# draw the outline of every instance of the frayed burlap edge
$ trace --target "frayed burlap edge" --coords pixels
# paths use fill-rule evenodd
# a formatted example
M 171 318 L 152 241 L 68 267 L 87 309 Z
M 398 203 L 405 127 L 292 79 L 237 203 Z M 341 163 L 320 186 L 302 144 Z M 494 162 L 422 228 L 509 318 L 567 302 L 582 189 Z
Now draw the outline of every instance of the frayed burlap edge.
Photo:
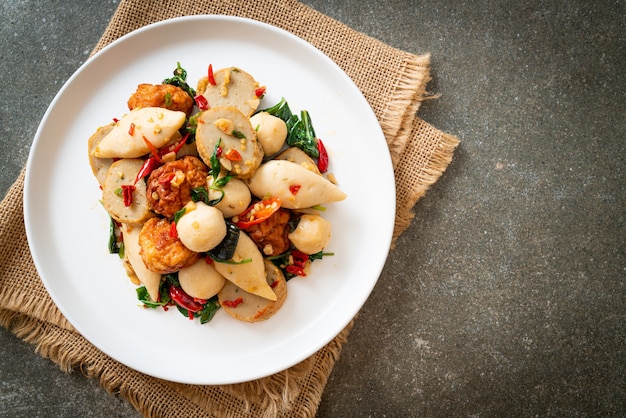
M 440 131 L 417 117 L 412 129 L 411 139 L 418 137 L 417 132 L 424 132 L 419 135 L 434 136 L 433 147 L 420 147 L 415 144 L 411 144 L 406 147 L 394 169 L 394 173 L 396 180 L 396 215 L 392 243 L 393 248 L 398 237 L 410 226 L 414 216 L 413 209 L 418 200 L 422 198 L 434 183 L 440 178 L 452 161 L 454 151 L 461 141 L 456 137 Z M 422 167 L 415 167 L 414 162 L 420 159 L 428 163 Z
M 379 118 L 379 123 L 387 140 L 393 165 L 396 166 L 403 152 L 408 145 L 412 128 L 413 121 L 424 97 L 427 97 L 426 85 L 431 80 L 430 71 L 430 53 L 419 56 L 408 56 L 404 59 L 400 74 L 392 95 L 386 107 Z
M 121 396 L 132 404 L 135 409 L 145 416 L 168 416 L 167 411 L 177 416 L 252 417 L 266 418 L 284 416 L 314 416 L 326 382 L 352 327 L 353 321 L 334 339 L 316 354 L 284 371 L 263 379 L 231 385 L 204 386 L 180 384 L 150 377 L 128 368 L 102 353 L 76 333 L 16 312 L 0 308 L 0 324 L 19 338 L 32 345 L 38 354 L 53 361 L 63 372 L 69 372 L 78 368 L 87 378 L 96 378 L 108 393 Z M 316 389 L 303 392 L 303 387 Z M 299 405 L 299 409 L 294 409 L 294 405 Z

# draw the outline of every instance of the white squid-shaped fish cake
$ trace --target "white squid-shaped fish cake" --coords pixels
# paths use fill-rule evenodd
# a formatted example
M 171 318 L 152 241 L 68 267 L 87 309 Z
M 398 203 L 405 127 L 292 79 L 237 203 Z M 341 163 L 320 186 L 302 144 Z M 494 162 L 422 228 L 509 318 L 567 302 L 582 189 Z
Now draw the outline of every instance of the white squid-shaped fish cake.
M 141 226 L 133 225 L 122 223 L 121 228 L 124 244 L 124 253 L 138 279 L 145 287 L 152 301 L 158 301 L 159 295 L 159 288 L 161 280 L 161 274 L 148 270 L 143 261 L 140 254 L 139 235 L 141 230 Z
M 348 196 L 341 189 L 322 176 L 315 173 L 293 162 L 285 160 L 270 160 L 259 167 L 252 178 L 247 181 L 252 194 L 260 198 L 268 195 L 281 198 L 283 208 L 290 209 L 300 209 L 343 200 Z
M 186 120 L 186 116 L 184 112 L 170 110 L 158 107 L 147 107 L 134 109 L 122 117 L 111 131 L 102 140 L 94 150 L 93 156 L 100 158 L 137 158 L 151 152 L 150 146 L 146 143 L 146 139 L 157 149 L 163 147 L 178 131 Z
M 215 270 L 228 280 L 247 292 L 260 296 L 273 301 L 277 301 L 277 296 L 266 281 L 266 275 L 263 256 L 252 239 L 241 230 L 235 253 L 231 260 L 238 264 L 233 264 L 215 261 Z M 242 261 L 249 259 L 248 262 L 241 263 Z

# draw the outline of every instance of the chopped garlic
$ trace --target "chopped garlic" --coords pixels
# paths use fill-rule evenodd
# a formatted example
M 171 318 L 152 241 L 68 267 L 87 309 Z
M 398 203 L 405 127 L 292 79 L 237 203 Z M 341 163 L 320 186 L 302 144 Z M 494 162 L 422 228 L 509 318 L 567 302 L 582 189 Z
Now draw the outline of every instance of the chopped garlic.
M 220 118 L 214 121 L 214 126 L 224 133 L 231 136 L 234 129 L 234 123 L 232 120 L 224 118 Z

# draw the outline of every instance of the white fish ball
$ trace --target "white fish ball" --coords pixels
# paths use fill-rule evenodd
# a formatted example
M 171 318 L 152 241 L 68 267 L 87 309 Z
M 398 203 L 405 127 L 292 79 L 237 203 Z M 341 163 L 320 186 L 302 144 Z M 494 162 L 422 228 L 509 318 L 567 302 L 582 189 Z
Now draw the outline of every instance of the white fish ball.
M 260 112 L 251 117 L 250 120 L 252 127 L 256 130 L 257 138 L 261 145 L 265 155 L 270 156 L 280 151 L 287 137 L 288 132 L 286 124 L 283 120 L 266 112 Z
M 186 205 L 186 213 L 177 221 L 177 229 L 178 235 L 182 243 L 189 249 L 196 252 L 205 252 L 211 250 L 221 242 L 227 234 L 226 225 L 222 213 L 217 209 L 202 202 L 190 203 Z
M 307 254 L 315 254 L 322 250 L 328 243 L 331 237 L 331 223 L 327 220 L 317 215 L 306 214 L 301 216 L 298 224 L 294 231 L 287 235 L 289 239 L 297 249 Z

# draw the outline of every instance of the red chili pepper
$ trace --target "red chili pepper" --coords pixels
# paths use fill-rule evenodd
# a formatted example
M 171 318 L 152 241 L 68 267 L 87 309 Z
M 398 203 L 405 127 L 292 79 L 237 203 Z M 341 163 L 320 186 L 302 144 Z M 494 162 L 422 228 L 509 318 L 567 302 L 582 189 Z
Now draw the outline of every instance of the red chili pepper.
M 223 156 L 230 161 L 237 162 L 242 161 L 242 158 L 239 152 L 235 149 L 231 149 Z
M 129 129 L 128 133 L 131 137 L 134 133 L 135 129 L 135 124 L 133 123 L 131 123 Z
M 114 117 L 113 119 L 112 117 L 112 119 L 114 123 L 118 123 L 119 121 L 119 119 Z
M 142 136 L 142 137 L 144 141 L 147 145 L 150 150 L 152 155 L 157 161 L 157 162 L 162 163 L 162 160 L 158 150 L 145 136 Z
M 161 163 L 154 158 L 155 157 L 151 157 L 147 159 L 146 159 L 143 164 L 141 168 L 137 174 L 135 179 L 134 184 L 137 184 L 138 181 L 148 175 L 153 171 L 160 166 Z
M 209 104 L 207 98 L 202 95 L 198 95 L 194 98 L 195 100 L 197 105 L 200 110 L 205 110 L 209 109 Z
M 128 207 L 132 205 L 132 199 L 133 201 L 132 195 L 136 188 L 134 185 L 122 185 L 121 188 L 122 188 L 122 192 L 124 203 L 125 206 Z
M 214 260 L 208 255 L 206 256 L 205 257 L 205 262 L 208 264 L 213 264 L 214 262 Z
M 209 64 L 208 71 L 208 80 L 210 84 L 215 86 L 216 84 L 213 71 L 212 64 Z
M 295 196 L 297 194 L 301 187 L 300 185 L 293 185 L 289 187 L 289 192 L 290 190 L 291 194 Z
M 222 302 L 222 305 L 228 307 L 232 308 L 236 308 L 239 304 L 243 303 L 243 299 L 244 298 L 240 297 L 236 299 L 231 301 L 230 300 L 226 300 Z
M 267 199 L 251 204 L 243 213 L 237 216 L 238 220 L 234 224 L 241 229 L 246 229 L 253 225 L 260 223 L 267 219 L 280 208 L 281 202 L 280 198 L 276 197 L 272 197 Z
M 291 256 L 295 265 L 299 267 L 304 267 L 309 259 L 309 256 L 305 253 L 301 251 L 295 249 L 291 251 Z
M 141 168 L 136 176 L 134 184 L 135 184 L 142 178 L 148 175 L 157 168 L 163 163 L 162 159 L 160 157 L 167 154 L 171 152 L 177 153 L 182 147 L 186 142 L 189 136 L 188 132 L 177 144 L 173 144 L 158 152 L 159 159 L 153 156 L 146 159 L 143 164 Z M 144 140 L 147 141 L 147 140 L 144 136 Z
M 171 222 L 169 232 L 169 236 L 172 238 L 176 238 L 178 237 L 177 233 L 177 229 L 176 222 Z
M 264 96 L 266 91 L 266 87 L 261 87 L 256 89 L 255 90 L 255 96 L 260 99 Z
M 203 308 L 203 304 L 196 301 L 181 288 L 174 286 L 170 285 L 168 291 L 170 297 L 175 303 L 188 311 L 190 315 L 190 319 L 193 319 L 193 313 L 201 311 Z
M 172 144 L 161 150 L 159 153 L 160 156 L 163 156 L 167 154 L 172 152 L 177 153 L 182 147 L 186 142 L 190 134 L 191 133 L 187 133 L 178 143 L 174 144 Z
M 304 268 L 293 265 L 289 265 L 285 267 L 285 269 L 286 271 L 292 274 L 304 277 L 306 276 L 306 274 L 303 269 Z
M 327 151 L 322 141 L 318 137 L 317 142 L 317 146 L 319 153 L 318 162 L 317 160 L 318 169 L 323 173 L 327 171 L 329 163 L 329 159 Z
M 163 184 L 168 183 L 172 181 L 176 175 L 174 172 L 168 172 L 170 173 L 166 173 L 166 175 L 160 177 L 158 181 L 158 183 Z

